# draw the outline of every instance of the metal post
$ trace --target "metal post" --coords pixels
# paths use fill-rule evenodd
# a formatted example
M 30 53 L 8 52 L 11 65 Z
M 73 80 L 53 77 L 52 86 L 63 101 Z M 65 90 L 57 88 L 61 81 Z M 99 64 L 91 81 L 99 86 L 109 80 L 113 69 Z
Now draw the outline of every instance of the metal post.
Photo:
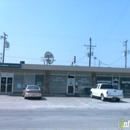
M 91 67 L 91 37 L 90 39 L 90 48 L 89 61 L 89 67 Z
M 127 68 L 127 52 L 128 54 L 127 45 L 128 40 L 124 41 L 125 45 L 124 43 L 125 47 L 124 55 L 125 57 L 125 68 Z
M 5 40 L 7 39 L 6 36 L 7 36 L 4 32 L 4 36 L 2 36 L 0 37 L 4 39 L 3 48 L 3 54 L 2 63 L 4 63 L 5 53 L 5 45 L 7 41 Z

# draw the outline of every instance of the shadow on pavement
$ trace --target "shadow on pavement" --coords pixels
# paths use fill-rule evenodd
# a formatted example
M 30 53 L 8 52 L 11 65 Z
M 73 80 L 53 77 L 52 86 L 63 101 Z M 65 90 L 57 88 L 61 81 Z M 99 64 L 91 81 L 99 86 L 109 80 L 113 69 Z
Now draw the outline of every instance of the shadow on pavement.
M 106 100 L 101 102 L 105 102 L 116 103 L 130 103 L 126 101 L 123 101 L 123 99 L 119 100 L 121 101 L 116 101 L 116 99 L 104 99 Z M 96 97 L 95 97 L 92 99 L 101 100 L 100 98 Z
M 44 100 L 48 100 L 46 98 L 42 97 L 42 99 L 36 98 L 32 98 L 34 97 L 25 99 L 26 100 L 37 100 L 41 101 Z

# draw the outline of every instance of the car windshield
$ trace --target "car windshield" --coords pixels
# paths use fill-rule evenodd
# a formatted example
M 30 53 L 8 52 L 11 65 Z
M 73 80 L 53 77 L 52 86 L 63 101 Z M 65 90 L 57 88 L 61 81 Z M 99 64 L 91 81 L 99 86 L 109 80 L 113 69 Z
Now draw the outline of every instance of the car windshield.
M 39 89 L 39 87 L 35 85 L 31 85 L 33 86 L 28 86 L 27 89 Z
M 102 84 L 101 89 L 113 89 L 113 86 L 111 85 L 103 85 Z

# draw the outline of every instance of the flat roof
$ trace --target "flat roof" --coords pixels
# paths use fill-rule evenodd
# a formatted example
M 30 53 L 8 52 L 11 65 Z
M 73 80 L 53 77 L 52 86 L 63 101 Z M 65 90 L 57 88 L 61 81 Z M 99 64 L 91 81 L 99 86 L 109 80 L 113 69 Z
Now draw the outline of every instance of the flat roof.
M 69 71 L 73 72 L 71 71 L 76 72 L 96 72 L 101 73 L 99 72 L 103 73 L 107 73 L 105 72 L 110 73 L 121 73 L 130 74 L 130 68 L 120 68 L 104 67 L 96 67 L 80 66 L 71 66 L 55 65 L 46 65 L 30 64 L 22 64 L 21 69 L 34 70 L 41 70 L 56 71 Z

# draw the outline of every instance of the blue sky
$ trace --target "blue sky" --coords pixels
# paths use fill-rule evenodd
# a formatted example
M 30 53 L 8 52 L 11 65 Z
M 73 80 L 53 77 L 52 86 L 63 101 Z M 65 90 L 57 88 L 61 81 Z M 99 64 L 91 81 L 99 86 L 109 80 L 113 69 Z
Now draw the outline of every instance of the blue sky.
M 92 57 L 92 61 L 91 66 L 99 66 L 99 61 L 102 62 L 100 66 L 107 67 L 125 67 L 125 59 L 123 56 L 123 52 L 125 49 L 123 42 L 130 39 L 130 0 L 66 0 L 0 0 L 0 35 L 3 35 L 4 31 L 8 36 L 7 40 L 10 44 L 10 48 L 5 50 L 5 63 L 19 63 L 20 61 L 24 61 L 28 64 L 42 64 L 41 59 L 47 51 L 52 52 L 56 60 L 52 65 L 71 65 L 71 63 L 73 56 L 76 56 L 77 61 L 76 65 L 83 66 L 89 66 L 89 59 L 86 54 L 90 51 L 83 44 L 90 45 L 89 39 L 91 36 L 92 40 L 92 44 L 97 46 L 93 49 L 94 55 Z M 3 51 L 3 40 L 0 40 L 0 53 L 4 52 Z M 128 54 L 127 66 L 130 67 L 130 55 Z M 128 41 L 128 49 L 130 49 L 130 41 Z M 94 62 L 94 57 L 98 58 Z

